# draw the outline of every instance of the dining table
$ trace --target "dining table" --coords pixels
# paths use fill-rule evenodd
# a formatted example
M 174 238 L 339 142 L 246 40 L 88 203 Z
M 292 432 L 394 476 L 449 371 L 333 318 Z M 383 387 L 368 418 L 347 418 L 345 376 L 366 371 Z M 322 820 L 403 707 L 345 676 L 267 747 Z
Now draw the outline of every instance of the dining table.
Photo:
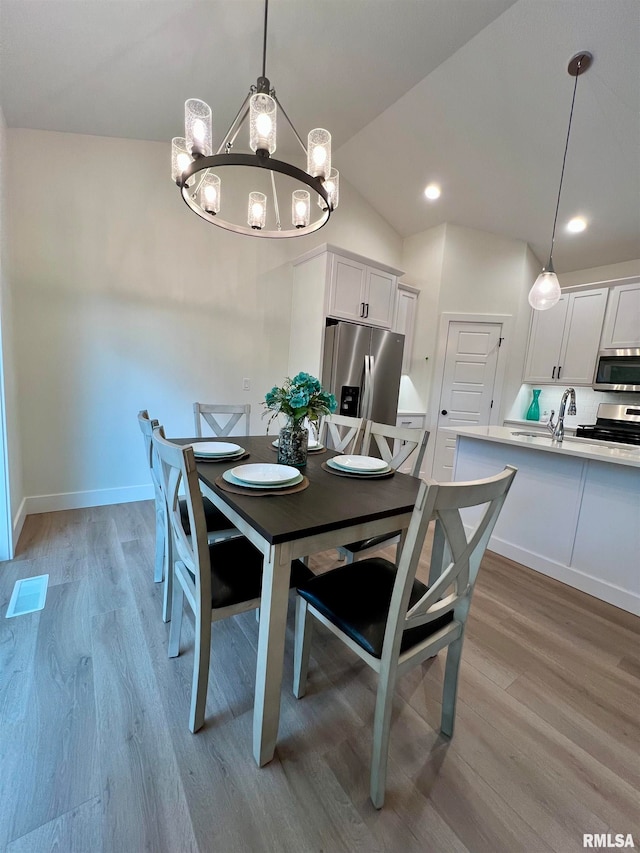
M 420 483 L 418 478 L 397 472 L 387 477 L 340 476 L 322 466 L 328 459 L 339 454 L 326 448 L 309 453 L 307 463 L 301 470 L 308 481 L 308 488 L 286 494 L 240 493 L 229 491 L 219 484 L 223 471 L 244 463 L 277 463 L 277 453 L 272 435 L 234 437 L 249 455 L 241 461 L 196 459 L 202 492 L 262 554 L 264 558 L 253 719 L 253 755 L 259 767 L 273 759 L 278 733 L 291 561 L 362 539 L 400 531 L 404 533 L 408 528 Z

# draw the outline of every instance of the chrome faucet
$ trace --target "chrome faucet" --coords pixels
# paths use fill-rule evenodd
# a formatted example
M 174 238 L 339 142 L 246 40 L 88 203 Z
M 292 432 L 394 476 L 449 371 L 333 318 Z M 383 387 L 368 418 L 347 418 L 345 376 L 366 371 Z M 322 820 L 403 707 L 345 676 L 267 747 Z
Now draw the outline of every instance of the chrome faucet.
M 576 414 L 575 392 L 574 388 L 567 388 L 562 395 L 557 421 L 554 425 L 553 420 L 554 411 L 552 409 L 550 418 L 547 427 L 552 434 L 552 441 L 559 443 L 563 442 L 564 434 L 564 422 L 566 403 L 569 398 L 569 407 L 566 413 L 571 416 Z

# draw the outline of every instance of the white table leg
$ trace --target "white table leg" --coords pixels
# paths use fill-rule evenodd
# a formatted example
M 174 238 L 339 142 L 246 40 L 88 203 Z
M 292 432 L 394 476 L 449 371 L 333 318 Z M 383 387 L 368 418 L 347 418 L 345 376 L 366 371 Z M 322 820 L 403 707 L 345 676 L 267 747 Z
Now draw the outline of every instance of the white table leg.
M 267 764 L 273 757 L 277 738 L 279 719 L 281 690 L 291 557 L 291 548 L 288 543 L 273 546 L 265 556 L 264 561 L 255 690 L 253 733 L 253 752 L 256 763 L 260 766 Z

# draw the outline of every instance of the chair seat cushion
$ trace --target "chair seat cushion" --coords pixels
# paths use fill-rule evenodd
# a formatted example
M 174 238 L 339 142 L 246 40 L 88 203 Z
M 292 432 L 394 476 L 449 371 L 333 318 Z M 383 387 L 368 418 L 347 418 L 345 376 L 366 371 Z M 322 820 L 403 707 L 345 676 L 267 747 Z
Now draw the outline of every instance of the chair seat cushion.
M 388 615 L 396 573 L 396 565 L 382 558 L 371 558 L 340 567 L 310 579 L 298 587 L 298 593 L 310 604 L 366 651 L 376 658 L 381 658 Z M 401 644 L 401 653 L 438 631 L 453 620 L 454 613 L 450 612 L 427 624 L 405 630 Z M 428 587 L 416 578 L 410 597 L 410 607 L 424 595 Z
M 355 554 L 371 548 L 384 548 L 394 537 L 398 537 L 401 535 L 401 531 L 397 531 L 392 533 L 368 538 L 341 547 Z
M 263 555 L 244 536 L 210 545 L 209 549 L 211 569 L 212 609 L 229 606 L 260 597 L 261 593 L 262 579 Z M 293 560 L 291 566 L 290 587 L 305 583 L 314 575 L 300 560 Z
M 208 498 L 203 497 L 203 504 L 207 529 L 208 532 L 235 529 L 230 520 L 219 510 L 215 506 Z M 184 530 L 187 535 L 191 533 L 186 500 L 182 498 L 179 502 L 181 521 Z

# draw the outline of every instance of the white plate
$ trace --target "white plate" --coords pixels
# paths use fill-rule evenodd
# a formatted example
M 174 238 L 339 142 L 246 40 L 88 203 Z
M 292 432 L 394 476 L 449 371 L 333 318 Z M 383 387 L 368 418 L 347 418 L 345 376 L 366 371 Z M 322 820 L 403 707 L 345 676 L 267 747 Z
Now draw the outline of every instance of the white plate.
M 389 469 L 388 465 L 384 460 L 374 457 L 359 455 L 343 455 L 334 457 L 330 460 L 339 468 L 350 472 L 363 473 L 379 473 Z
M 192 444 L 194 455 L 204 457 L 229 457 L 240 453 L 244 453 L 244 449 L 237 444 L 226 442 L 207 441 L 205 442 L 197 442 Z
M 222 476 L 224 480 L 231 484 L 245 488 L 262 489 L 277 489 L 286 488 L 297 485 L 303 480 L 303 476 L 300 472 L 294 479 L 285 483 L 271 484 L 248 483 L 238 479 L 238 478 L 233 475 L 232 470 L 227 469 L 223 472 Z
M 297 479 L 300 474 L 297 468 L 291 466 L 268 463 L 251 463 L 231 468 L 231 474 L 244 484 L 263 486 L 268 485 L 290 485 L 292 480 Z
M 323 445 L 316 440 L 310 440 L 308 444 L 308 451 L 314 451 L 324 449 Z M 277 448 L 279 445 L 279 439 L 277 439 L 272 442 L 272 446 Z
M 379 476 L 391 472 L 393 469 L 388 465 L 383 469 L 376 471 L 359 471 L 351 469 L 347 469 L 334 464 L 334 459 L 327 460 L 327 465 L 331 468 L 340 473 L 362 477 L 362 478 Z

